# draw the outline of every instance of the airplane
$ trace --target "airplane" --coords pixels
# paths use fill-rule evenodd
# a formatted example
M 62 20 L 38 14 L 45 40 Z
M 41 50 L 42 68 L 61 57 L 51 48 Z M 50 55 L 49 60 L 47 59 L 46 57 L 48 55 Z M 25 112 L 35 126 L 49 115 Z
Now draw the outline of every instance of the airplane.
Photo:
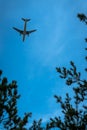
M 18 28 L 13 27 L 13 29 L 17 31 L 21 34 L 23 35 L 23 43 L 25 39 L 26 34 L 27 35 L 29 36 L 29 34 L 32 34 L 30 33 L 37 31 L 35 30 L 37 29 L 33 30 L 26 31 L 26 28 L 27 22 L 31 20 L 32 19 L 26 19 L 22 18 L 22 19 L 25 23 L 24 26 L 24 30 L 16 29 Z

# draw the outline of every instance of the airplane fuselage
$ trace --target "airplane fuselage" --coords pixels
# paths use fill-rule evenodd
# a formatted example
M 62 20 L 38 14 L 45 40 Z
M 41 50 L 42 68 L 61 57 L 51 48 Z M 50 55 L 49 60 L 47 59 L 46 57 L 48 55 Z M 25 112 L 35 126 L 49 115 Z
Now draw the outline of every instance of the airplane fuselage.
M 25 39 L 26 31 L 26 27 L 27 21 L 25 21 L 23 34 L 23 42 Z
M 25 40 L 25 36 L 30 34 L 31 33 L 37 31 L 35 29 L 33 30 L 26 31 L 28 30 L 26 30 L 27 22 L 31 20 L 30 19 L 26 19 L 22 18 L 22 19 L 24 22 L 24 29 L 22 30 L 19 29 L 14 27 L 12 28 L 15 30 L 21 34 L 22 34 L 23 38 L 23 42 Z

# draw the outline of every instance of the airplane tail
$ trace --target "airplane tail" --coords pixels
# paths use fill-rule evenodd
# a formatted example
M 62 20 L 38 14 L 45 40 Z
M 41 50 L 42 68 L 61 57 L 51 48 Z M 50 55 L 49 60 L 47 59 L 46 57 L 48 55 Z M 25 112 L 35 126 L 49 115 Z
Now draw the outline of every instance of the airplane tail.
M 27 22 L 31 20 L 30 19 L 26 19 L 22 18 L 22 20 Z

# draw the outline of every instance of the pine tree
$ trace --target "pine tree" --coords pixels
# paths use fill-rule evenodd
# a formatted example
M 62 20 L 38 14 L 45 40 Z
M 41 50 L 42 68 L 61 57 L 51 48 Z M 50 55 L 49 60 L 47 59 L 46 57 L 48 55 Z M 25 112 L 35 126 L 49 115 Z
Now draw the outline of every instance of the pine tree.
M 59 128 L 61 130 L 87 130 L 87 79 L 81 79 L 81 73 L 77 71 L 77 67 L 75 66 L 74 62 L 71 61 L 70 64 L 71 65 L 70 69 L 66 69 L 64 66 L 63 68 L 57 67 L 56 70 L 59 74 L 60 78 L 65 79 L 67 85 L 69 86 L 74 84 L 76 86 L 72 88 L 72 89 L 74 93 L 74 97 L 72 98 L 70 97 L 69 93 L 66 93 L 66 97 L 64 101 L 61 96 L 56 96 L 58 95 L 53 96 L 56 98 L 57 103 L 59 103 L 60 104 L 63 115 L 63 119 L 62 120 L 60 116 L 53 118 L 50 118 L 50 122 L 48 123 L 47 124 L 47 129 L 55 128 Z M 77 16 L 83 23 L 84 21 L 86 25 L 87 23 L 87 17 L 83 14 L 78 14 Z M 72 103 L 72 99 L 74 102 L 75 103 Z M 87 38 L 85 40 L 87 43 Z M 85 58 L 87 61 L 87 56 Z M 84 70 L 87 71 L 87 68 Z M 87 50 L 87 48 L 84 49 Z
M 3 77 L 1 77 L 2 75 L 2 71 L 0 70 L 0 127 L 3 127 L 3 129 L 10 130 L 26 130 L 25 126 L 26 126 L 27 121 L 28 123 L 28 117 L 31 117 L 31 113 L 25 113 L 24 117 L 23 118 L 22 120 L 21 118 L 18 114 L 18 110 L 17 101 L 20 97 L 19 93 L 18 95 L 17 86 L 18 88 L 16 81 L 13 81 L 10 83 L 9 84 L 6 77 L 1 78 Z

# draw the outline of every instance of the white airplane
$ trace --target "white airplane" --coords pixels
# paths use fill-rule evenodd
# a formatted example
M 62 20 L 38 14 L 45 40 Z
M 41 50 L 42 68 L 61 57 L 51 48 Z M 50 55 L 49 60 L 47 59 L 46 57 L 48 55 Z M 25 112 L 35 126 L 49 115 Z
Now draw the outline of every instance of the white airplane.
M 28 35 L 29 37 L 29 34 L 36 31 L 37 30 L 32 30 L 26 31 L 26 25 L 29 20 L 30 22 L 30 19 L 26 19 L 22 18 L 23 21 L 25 21 L 24 28 L 24 30 L 16 29 L 18 28 L 13 27 L 13 29 L 17 31 L 21 34 L 23 35 L 23 42 L 25 40 L 25 36 Z

